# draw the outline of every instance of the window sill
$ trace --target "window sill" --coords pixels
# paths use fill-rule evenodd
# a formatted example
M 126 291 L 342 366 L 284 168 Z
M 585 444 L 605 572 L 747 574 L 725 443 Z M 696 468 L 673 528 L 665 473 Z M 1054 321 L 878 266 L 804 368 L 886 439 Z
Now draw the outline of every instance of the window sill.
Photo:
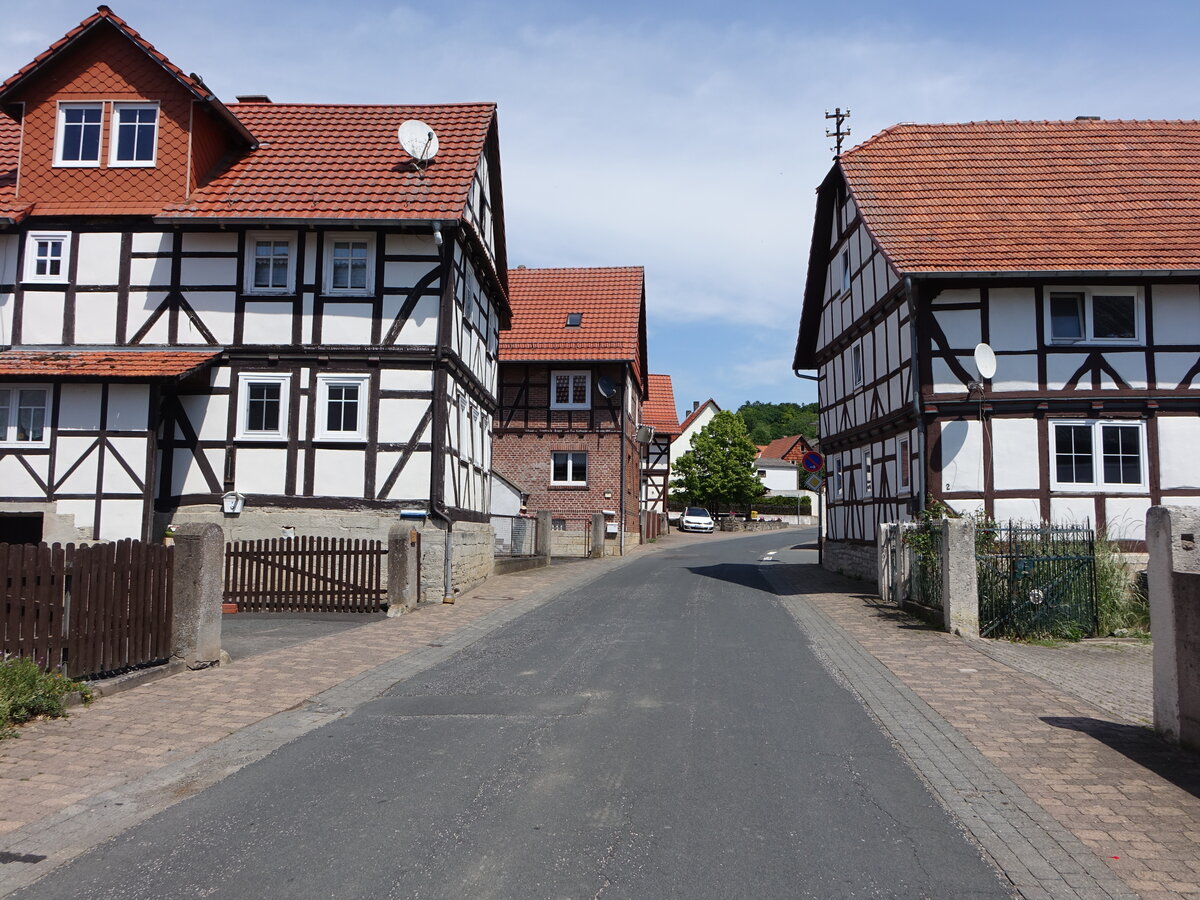
M 321 444 L 352 445 L 357 444 L 361 445 L 367 443 L 367 437 L 362 435 L 345 436 L 316 434 L 313 439 L 314 443 Z
M 589 411 L 593 408 L 589 405 L 580 405 L 560 406 L 552 405 L 548 408 L 552 411 Z
M 1150 491 L 1147 485 L 1051 485 L 1050 490 L 1052 494 L 1070 495 L 1099 495 L 1103 496 L 1114 495 L 1149 495 Z
M 156 161 L 110 161 L 107 168 L 156 168 Z
M 241 433 L 235 435 L 234 440 L 240 442 L 269 443 L 276 443 L 278 444 L 287 443 L 288 439 L 287 435 L 271 434 Z
M 97 161 L 81 161 L 77 162 L 67 161 L 55 161 L 52 165 L 53 168 L 99 168 L 101 164 Z
M 588 483 L 573 483 L 553 482 L 548 485 L 550 490 L 554 491 L 573 490 L 578 490 L 585 491 L 589 489 Z
M 354 300 L 374 299 L 376 295 L 373 289 L 371 290 L 339 291 L 326 290 L 319 295 L 319 299 L 326 300 L 356 299 Z
M 294 298 L 297 292 L 292 288 L 267 290 L 268 289 L 245 289 L 242 294 L 249 298 L 270 298 L 274 299 L 283 298 Z

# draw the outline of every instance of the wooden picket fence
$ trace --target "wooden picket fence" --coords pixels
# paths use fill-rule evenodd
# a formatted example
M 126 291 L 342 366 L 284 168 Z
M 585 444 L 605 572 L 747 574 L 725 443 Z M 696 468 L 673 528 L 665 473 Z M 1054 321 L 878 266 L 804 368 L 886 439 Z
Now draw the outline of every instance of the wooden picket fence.
M 240 611 L 286 612 L 371 612 L 381 610 L 386 600 L 382 571 L 387 550 L 383 541 L 304 536 L 294 538 L 231 542 L 226 545 L 224 600 L 237 604 Z
M 97 677 L 167 660 L 171 654 L 173 548 L 131 540 L 83 546 L 54 544 L 0 544 L 0 638 L 4 654 L 34 658 L 46 671 L 59 670 L 72 677 Z

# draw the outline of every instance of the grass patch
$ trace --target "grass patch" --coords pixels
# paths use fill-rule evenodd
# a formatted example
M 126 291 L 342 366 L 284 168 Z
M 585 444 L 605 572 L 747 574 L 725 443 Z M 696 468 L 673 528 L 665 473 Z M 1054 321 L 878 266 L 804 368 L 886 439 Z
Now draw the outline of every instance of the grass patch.
M 41 716 L 58 717 L 65 715 L 64 697 L 75 692 L 82 692 L 85 702 L 91 701 L 91 690 L 81 682 L 73 680 L 57 672 L 44 673 L 31 658 L 7 657 L 0 658 L 0 739 L 13 737 L 17 734 L 15 726 Z
M 1094 554 L 1095 562 L 1096 594 L 1100 636 L 1149 637 L 1150 625 L 1148 599 L 1146 595 L 1145 580 L 1135 577 L 1115 543 L 1101 532 L 1096 535 Z

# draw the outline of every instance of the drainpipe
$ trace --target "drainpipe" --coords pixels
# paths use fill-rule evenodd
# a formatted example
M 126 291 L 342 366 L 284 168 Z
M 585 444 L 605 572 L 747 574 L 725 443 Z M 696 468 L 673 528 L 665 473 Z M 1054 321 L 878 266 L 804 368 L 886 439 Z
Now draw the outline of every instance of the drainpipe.
M 453 604 L 455 599 L 452 584 L 453 520 L 441 504 L 445 480 L 445 421 L 448 411 L 448 393 L 446 389 L 446 374 L 443 366 L 444 350 L 450 339 L 450 328 L 453 320 L 452 307 L 454 300 L 452 277 L 453 241 L 448 246 L 444 240 L 440 223 L 433 225 L 433 237 L 441 258 L 442 270 L 441 276 L 442 292 L 439 314 L 439 337 L 436 343 L 433 368 L 434 384 L 433 416 L 431 421 L 434 450 L 438 451 L 435 459 L 431 460 L 430 513 L 446 524 L 444 551 L 443 584 L 443 603 Z
M 910 317 L 910 354 L 912 402 L 916 429 L 916 436 L 918 455 L 920 462 L 917 481 L 917 500 L 916 513 L 925 509 L 926 475 L 928 468 L 928 462 L 926 454 L 926 439 L 921 406 L 917 325 L 917 305 L 912 275 L 905 275 L 903 281 L 904 289 Z

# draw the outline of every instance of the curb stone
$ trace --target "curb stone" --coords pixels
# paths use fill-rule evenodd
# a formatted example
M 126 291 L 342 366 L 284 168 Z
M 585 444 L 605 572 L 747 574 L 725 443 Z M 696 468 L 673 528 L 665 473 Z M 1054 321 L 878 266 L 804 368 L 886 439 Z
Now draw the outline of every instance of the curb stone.
M 1138 900 L 1135 895 L 1079 839 L 1050 816 L 933 709 L 899 680 L 893 673 L 820 610 L 805 602 L 804 595 L 778 571 L 763 565 L 761 571 L 812 644 L 824 664 L 855 695 L 889 735 L 890 739 L 929 788 L 933 796 L 959 823 L 1024 900 L 1047 898 L 1072 900 Z

